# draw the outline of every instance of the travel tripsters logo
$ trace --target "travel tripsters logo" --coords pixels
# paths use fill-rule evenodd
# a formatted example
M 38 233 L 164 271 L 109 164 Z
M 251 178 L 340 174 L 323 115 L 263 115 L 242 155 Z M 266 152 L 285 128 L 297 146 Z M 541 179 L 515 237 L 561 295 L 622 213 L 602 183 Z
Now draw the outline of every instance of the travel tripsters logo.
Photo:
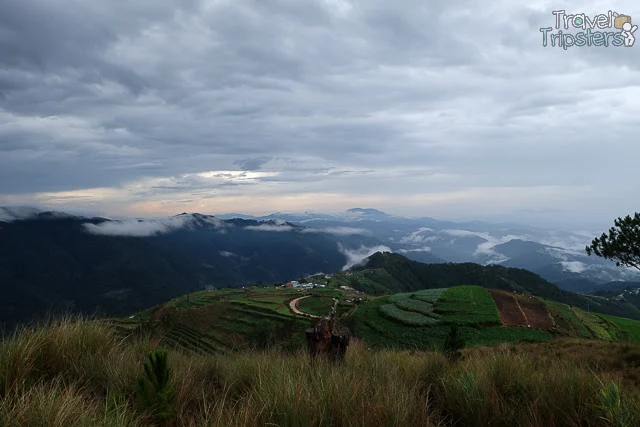
M 583 13 L 573 14 L 567 14 L 565 10 L 552 11 L 555 18 L 555 32 L 553 27 L 540 28 L 543 38 L 543 46 L 560 47 L 566 50 L 570 47 L 576 46 L 623 47 L 632 47 L 635 42 L 634 33 L 639 26 L 632 24 L 630 16 L 611 11 L 591 17 Z M 577 29 L 583 31 L 568 32 L 562 30 Z M 613 29 L 607 32 L 601 30 Z

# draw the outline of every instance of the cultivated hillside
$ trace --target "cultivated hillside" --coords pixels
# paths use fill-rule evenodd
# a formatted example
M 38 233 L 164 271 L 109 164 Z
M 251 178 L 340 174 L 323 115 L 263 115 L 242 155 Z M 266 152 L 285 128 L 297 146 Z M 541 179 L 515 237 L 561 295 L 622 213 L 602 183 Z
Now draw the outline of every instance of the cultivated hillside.
M 399 254 L 385 253 L 378 252 L 369 257 L 367 262 L 360 266 L 353 268 L 353 276 L 349 279 L 353 286 L 366 292 L 376 294 L 393 293 L 472 284 L 487 288 L 504 290 L 530 294 L 597 312 L 640 320 L 640 310 L 635 306 L 624 301 L 617 301 L 613 298 L 583 295 L 563 290 L 534 273 L 526 270 L 495 265 L 484 266 L 473 263 L 426 264 L 410 260 Z
M 349 276 L 345 273 L 326 279 L 324 275 L 313 278 L 313 282 L 327 285 L 322 288 L 303 289 L 272 287 L 253 287 L 205 291 L 183 296 L 124 318 L 108 320 L 124 337 L 131 334 L 156 335 L 166 345 L 192 353 L 209 354 L 268 347 L 291 351 L 305 347 L 304 329 L 310 325 L 314 316 L 327 316 L 335 305 L 338 321 L 350 327 L 354 336 L 372 347 L 440 350 L 452 324 L 459 326 L 467 347 L 525 341 L 545 342 L 556 336 L 611 341 L 640 342 L 640 321 L 592 313 L 559 302 L 524 294 L 473 286 L 459 286 L 423 290 L 376 297 L 352 290 L 342 284 Z
M 554 337 L 571 337 L 597 340 L 631 342 L 640 342 L 640 321 L 588 312 L 562 303 L 524 294 L 473 286 L 457 286 L 448 288 L 432 289 L 381 297 L 365 303 L 355 311 L 352 321 L 355 334 L 372 346 L 414 349 L 438 349 L 442 347 L 452 325 L 458 325 L 467 346 L 490 345 L 521 341 L 534 342 L 547 341 Z

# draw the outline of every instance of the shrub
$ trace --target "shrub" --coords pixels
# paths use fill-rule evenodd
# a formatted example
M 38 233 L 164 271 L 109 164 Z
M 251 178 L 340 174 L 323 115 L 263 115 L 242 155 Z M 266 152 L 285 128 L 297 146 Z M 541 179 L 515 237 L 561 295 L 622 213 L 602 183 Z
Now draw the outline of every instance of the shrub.
M 140 407 L 144 411 L 148 411 L 155 415 L 159 420 L 166 421 L 172 419 L 175 415 L 172 407 L 173 393 L 171 381 L 171 373 L 167 361 L 167 351 L 156 351 L 148 354 L 146 363 L 144 365 L 144 374 L 137 384 L 137 390 Z

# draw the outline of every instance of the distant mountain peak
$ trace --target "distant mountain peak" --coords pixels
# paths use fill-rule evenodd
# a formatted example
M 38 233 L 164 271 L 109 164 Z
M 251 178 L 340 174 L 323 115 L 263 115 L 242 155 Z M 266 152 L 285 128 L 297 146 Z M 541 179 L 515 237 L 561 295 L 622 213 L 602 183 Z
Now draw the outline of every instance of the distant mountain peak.
M 372 208 L 352 208 L 345 211 L 348 213 L 365 215 L 370 216 L 382 216 L 387 217 L 392 216 L 388 214 L 379 210 Z

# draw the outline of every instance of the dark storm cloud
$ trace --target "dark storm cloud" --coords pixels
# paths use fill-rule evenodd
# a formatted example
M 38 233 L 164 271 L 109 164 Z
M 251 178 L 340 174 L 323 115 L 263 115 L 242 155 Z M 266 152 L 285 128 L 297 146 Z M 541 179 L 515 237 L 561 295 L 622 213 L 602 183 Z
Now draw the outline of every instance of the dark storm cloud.
M 588 206 L 590 196 L 607 192 L 611 209 L 626 209 L 633 187 L 625 182 L 639 152 L 631 137 L 638 134 L 638 46 L 629 49 L 575 48 L 569 50 L 542 48 L 540 28 L 554 24 L 550 6 L 545 2 L 402 1 L 292 0 L 126 1 L 4 0 L 0 17 L 0 201 L 90 200 L 113 211 L 156 200 L 161 207 L 177 201 L 263 195 L 278 203 L 278 197 L 341 193 L 347 205 L 354 194 L 383 202 L 398 194 L 418 207 L 421 200 L 457 200 L 447 212 L 503 203 L 499 209 L 546 209 L 559 200 L 576 209 Z M 502 186 L 506 195 L 523 188 L 513 207 L 498 197 Z M 615 6 L 629 15 L 640 12 L 632 1 Z M 603 13 L 594 2 L 569 12 Z

